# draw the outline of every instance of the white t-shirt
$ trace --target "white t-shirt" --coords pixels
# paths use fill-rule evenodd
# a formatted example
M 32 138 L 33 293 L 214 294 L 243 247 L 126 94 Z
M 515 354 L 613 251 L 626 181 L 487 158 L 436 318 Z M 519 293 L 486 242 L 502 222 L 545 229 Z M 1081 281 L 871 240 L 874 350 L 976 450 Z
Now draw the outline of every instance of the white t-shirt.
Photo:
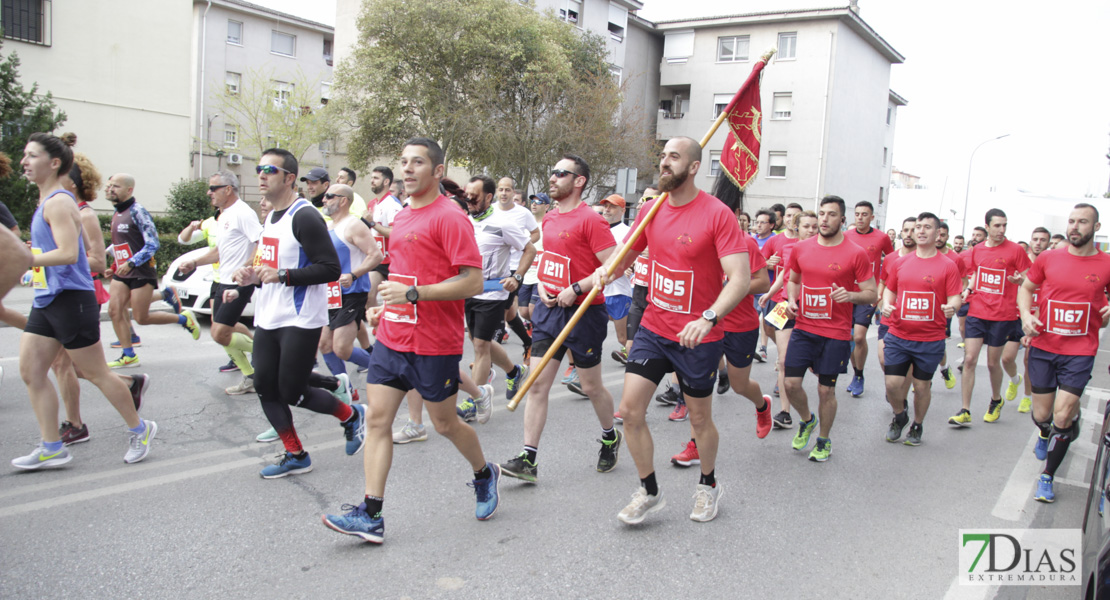
M 405 207 L 392 194 L 388 194 L 375 203 L 373 211 L 373 221 L 387 227 L 391 227 L 396 215 Z M 375 230 L 373 236 L 379 248 L 383 252 L 384 258 L 381 264 L 388 265 L 390 261 L 388 251 L 389 246 L 388 239 L 381 235 Z
M 479 251 L 483 261 L 483 279 L 488 282 L 502 279 L 511 275 L 515 271 L 509 265 L 511 252 L 521 252 L 530 241 L 530 232 L 517 224 L 507 211 L 493 209 L 488 217 L 480 221 L 471 216 Z M 506 300 L 510 293 L 498 285 L 495 289 L 473 296 L 477 300 Z
M 499 205 L 495 205 L 495 212 L 506 215 L 520 227 L 524 228 L 530 236 L 531 232 L 539 227 L 531 211 L 519 205 L 514 204 L 512 208 L 508 210 L 501 209 Z M 520 259 L 522 255 L 522 250 L 513 249 L 511 253 L 510 262 L 510 266 L 514 271 L 518 268 Z
M 236 271 L 246 265 L 250 264 L 254 256 L 255 246 L 261 236 L 263 228 L 258 215 L 247 203 L 241 200 L 237 200 L 223 211 L 217 220 L 217 246 L 219 254 L 219 266 L 218 281 L 229 284 L 233 282 L 233 276 Z
M 616 279 L 604 287 L 604 294 L 607 296 L 613 296 L 617 295 L 632 296 L 632 287 L 630 279 L 627 275 L 622 275 L 620 278 Z M 624 243 L 624 240 L 630 230 L 630 226 L 622 222 L 620 222 L 614 225 L 610 225 L 611 232 L 616 240 L 618 247 Z M 616 252 L 619 248 L 614 250 Z

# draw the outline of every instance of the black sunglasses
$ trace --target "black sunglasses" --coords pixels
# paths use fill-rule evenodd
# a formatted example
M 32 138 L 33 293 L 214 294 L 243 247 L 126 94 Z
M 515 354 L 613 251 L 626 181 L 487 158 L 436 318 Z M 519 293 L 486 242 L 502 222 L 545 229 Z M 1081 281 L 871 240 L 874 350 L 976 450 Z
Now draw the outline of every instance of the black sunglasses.
M 215 192 L 223 188 L 229 187 L 230 186 L 226 184 L 224 185 L 208 186 L 209 191 L 211 192 Z
M 336 197 L 339 197 L 346 198 L 348 197 L 344 195 L 329 193 L 325 193 L 325 198 L 330 200 Z
M 573 171 L 558 169 L 554 169 L 551 171 L 551 175 L 556 177 L 561 178 L 568 175 L 572 175 L 576 177 L 580 176 L 579 174 Z

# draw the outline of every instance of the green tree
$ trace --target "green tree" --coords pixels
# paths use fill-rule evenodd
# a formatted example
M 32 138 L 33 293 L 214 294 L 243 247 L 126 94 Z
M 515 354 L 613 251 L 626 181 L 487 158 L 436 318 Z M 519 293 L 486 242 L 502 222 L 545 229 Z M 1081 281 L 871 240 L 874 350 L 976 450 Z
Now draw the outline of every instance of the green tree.
M 160 233 L 176 233 L 182 230 L 192 221 L 205 219 L 214 213 L 211 201 L 207 195 L 208 185 L 207 180 L 197 179 L 182 179 L 175 183 L 170 189 L 167 195 L 167 206 L 168 210 L 167 223 L 169 230 Z
M 25 90 L 19 80 L 19 70 L 20 62 L 16 52 L 12 52 L 0 60 L 0 150 L 9 156 L 16 175 L 21 171 L 17 163 L 22 160 L 24 147 L 30 134 L 37 132 L 52 133 L 66 121 L 66 114 L 58 110 L 50 93 L 40 94 L 37 83 L 32 84 L 30 90 Z M 0 179 L 0 199 L 9 207 L 22 229 L 29 230 L 30 221 L 38 201 L 38 188 L 24 178 L 16 176 Z
M 266 148 L 278 147 L 288 150 L 301 160 L 310 147 L 335 137 L 335 123 L 326 104 L 321 103 L 321 80 L 310 81 L 300 69 L 292 73 L 279 73 L 272 69 L 248 70 L 242 74 L 237 90 L 222 84 L 224 92 L 215 101 L 216 109 L 228 123 L 237 127 L 238 148 L 258 159 Z M 211 151 L 225 150 L 223 134 L 214 141 L 210 139 L 208 146 Z
M 428 135 L 438 140 L 452 161 L 474 171 L 485 169 L 498 176 L 509 174 L 521 184 L 546 187 L 546 172 L 565 151 L 581 155 L 592 167 L 591 183 L 601 181 L 622 165 L 648 169 L 656 146 L 648 128 L 621 110 L 621 89 L 610 73 L 603 40 L 557 19 L 553 14 L 538 14 L 530 4 L 509 0 L 367 0 L 358 22 L 358 38 L 353 55 L 339 66 L 336 78 L 336 108 L 353 131 L 347 144 L 349 161 L 365 166 L 372 157 L 395 155 L 402 142 L 414 135 Z

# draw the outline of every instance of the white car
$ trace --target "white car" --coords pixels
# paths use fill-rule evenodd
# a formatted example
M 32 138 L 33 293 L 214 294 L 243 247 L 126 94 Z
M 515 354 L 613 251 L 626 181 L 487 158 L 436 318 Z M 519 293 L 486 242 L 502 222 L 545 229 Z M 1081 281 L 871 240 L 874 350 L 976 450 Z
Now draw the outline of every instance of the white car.
M 180 263 L 188 259 L 197 259 L 208 252 L 210 248 L 206 246 L 184 253 L 172 262 L 163 279 L 163 285 L 173 285 L 176 289 L 183 309 L 188 309 L 197 314 L 211 315 L 211 285 L 217 273 L 212 265 L 200 265 L 192 272 L 182 275 L 178 270 Z M 244 309 L 242 318 L 253 318 L 254 314 L 253 297 L 251 301 Z

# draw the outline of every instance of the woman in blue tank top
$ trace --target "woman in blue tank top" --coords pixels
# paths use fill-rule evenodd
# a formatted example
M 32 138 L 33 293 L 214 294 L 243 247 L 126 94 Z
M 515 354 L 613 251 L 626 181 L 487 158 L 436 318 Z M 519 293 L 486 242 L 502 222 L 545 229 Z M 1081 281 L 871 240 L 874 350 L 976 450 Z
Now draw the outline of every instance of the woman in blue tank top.
M 76 137 L 68 133 L 66 141 L 43 132 L 30 135 L 21 164 L 24 175 L 39 188 L 39 205 L 32 219 L 31 231 L 34 301 L 20 344 L 20 370 L 38 421 L 42 442 L 31 454 L 11 460 L 13 467 L 30 470 L 65 464 L 73 458 L 60 439 L 58 428 L 58 397 L 47 373 L 60 348 L 65 348 L 77 369 L 105 395 L 128 424 L 130 439 L 124 462 L 133 463 L 145 458 L 157 429 L 155 422 L 140 419 L 127 386 L 108 369 L 100 339 L 99 306 L 96 299 L 82 238 L 82 224 L 74 197 L 62 188 L 59 177 L 70 170 L 74 161 L 71 147 Z

